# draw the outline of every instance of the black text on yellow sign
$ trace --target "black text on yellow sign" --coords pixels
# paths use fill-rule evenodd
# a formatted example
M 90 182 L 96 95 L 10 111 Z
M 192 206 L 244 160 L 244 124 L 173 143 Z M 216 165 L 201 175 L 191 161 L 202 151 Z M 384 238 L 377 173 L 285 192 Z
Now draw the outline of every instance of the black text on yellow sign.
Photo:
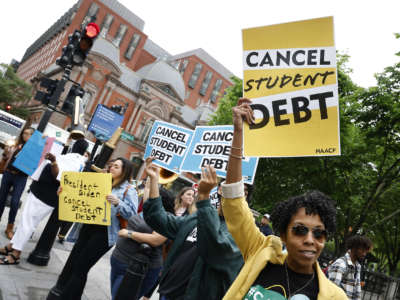
M 243 88 L 244 96 L 251 99 L 253 103 L 252 107 L 256 114 L 256 123 L 246 128 L 244 135 L 245 156 L 273 157 L 288 156 L 340 155 L 336 59 L 336 54 L 333 37 L 333 17 L 323 18 L 248 29 L 243 30 L 243 61 L 244 73 Z
M 110 216 L 111 210 L 110 203 L 106 200 L 106 196 L 111 193 L 111 174 L 100 173 L 72 172 L 63 172 L 61 182 L 60 180 L 62 191 L 59 196 L 59 218 L 66 221 L 90 224 L 107 225 L 111 225 L 111 220 Z

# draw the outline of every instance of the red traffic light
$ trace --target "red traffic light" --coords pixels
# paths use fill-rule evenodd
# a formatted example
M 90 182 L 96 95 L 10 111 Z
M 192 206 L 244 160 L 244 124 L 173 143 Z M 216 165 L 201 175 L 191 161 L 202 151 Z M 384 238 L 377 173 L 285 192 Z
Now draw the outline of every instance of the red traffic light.
M 8 113 L 11 109 L 12 108 L 11 105 L 7 104 L 5 108 L 5 109 Z
M 90 38 L 94 38 L 98 35 L 100 31 L 99 26 L 95 23 L 92 22 L 87 25 L 85 29 L 86 31 L 86 36 Z

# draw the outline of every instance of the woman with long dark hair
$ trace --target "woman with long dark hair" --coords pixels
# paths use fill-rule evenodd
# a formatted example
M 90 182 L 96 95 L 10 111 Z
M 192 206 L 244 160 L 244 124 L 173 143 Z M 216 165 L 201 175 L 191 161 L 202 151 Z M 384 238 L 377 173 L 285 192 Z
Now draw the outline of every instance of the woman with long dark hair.
M 7 147 L 3 153 L 3 160 L 6 162 L 0 188 L 0 219 L 1 219 L 4 209 L 7 197 L 10 191 L 11 187 L 13 187 L 8 220 L 8 224 L 5 232 L 7 239 L 12 239 L 14 233 L 13 232 L 14 223 L 17 213 L 20 199 L 26 185 L 28 175 L 16 168 L 12 164 L 16 157 L 24 145 L 34 132 L 34 128 L 26 128 L 21 133 L 15 145 Z M 5 252 L 0 254 L 6 254 Z
M 81 229 L 78 238 L 58 279 L 56 286 L 51 289 L 47 299 L 80 300 L 86 283 L 88 273 L 93 265 L 109 250 L 116 242 L 120 228 L 120 223 L 118 219 L 117 214 L 127 219 L 136 214 L 138 202 L 136 190 L 130 186 L 129 182 L 132 176 L 133 166 L 129 160 L 120 157 L 115 160 L 109 168 L 109 172 L 112 176 L 112 193 L 105 198 L 111 203 L 111 226 L 106 226 L 100 225 L 84 224 Z

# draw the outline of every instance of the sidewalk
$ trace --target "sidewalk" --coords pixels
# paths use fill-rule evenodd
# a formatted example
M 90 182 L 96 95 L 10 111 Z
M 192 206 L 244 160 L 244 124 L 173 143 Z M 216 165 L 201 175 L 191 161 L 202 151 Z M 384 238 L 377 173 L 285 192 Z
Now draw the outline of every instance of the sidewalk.
M 47 217 L 39 225 L 33 236 L 26 245 L 26 249 L 22 253 L 19 265 L 4 266 L 0 266 L 0 300 L 45 300 L 50 289 L 54 286 L 59 275 L 66 261 L 73 246 L 72 243 L 65 242 L 61 244 L 56 241 L 51 251 L 51 257 L 48 266 L 43 267 L 32 265 L 26 261 L 30 253 L 35 247 L 38 240 L 47 222 Z M 93 267 L 89 273 L 82 300 L 107 300 L 111 299 L 110 286 L 110 256 L 113 250 L 112 248 L 108 253 L 106 253 L 98 263 Z M 9 241 L 5 236 L 4 232 L 7 224 L 9 208 L 6 206 L 0 224 L 0 247 L 6 245 Z M 27 195 L 26 191 L 30 184 L 29 179 L 26 188 L 21 199 L 24 203 Z M 15 224 L 18 226 L 21 207 L 17 215 Z M 158 300 L 158 294 L 154 293 L 151 300 Z M 2 176 L 0 173 L 0 182 Z

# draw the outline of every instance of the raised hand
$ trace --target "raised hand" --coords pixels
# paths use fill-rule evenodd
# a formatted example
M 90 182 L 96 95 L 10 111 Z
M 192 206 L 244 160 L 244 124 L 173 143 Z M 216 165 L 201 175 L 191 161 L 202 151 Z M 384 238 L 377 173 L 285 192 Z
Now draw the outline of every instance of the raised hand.
M 55 163 L 56 159 L 55 155 L 53 155 L 53 154 L 49 152 L 50 153 L 45 154 L 45 157 L 43 157 L 53 163 L 54 161 Z
M 153 164 L 154 157 L 148 157 L 147 159 L 146 157 L 145 164 L 146 164 L 145 169 L 148 176 L 153 179 L 157 179 L 158 181 L 159 173 L 159 167 Z
M 206 166 L 202 168 L 202 172 L 201 177 L 198 188 L 198 199 L 201 200 L 205 200 L 209 198 L 210 191 L 216 186 L 217 186 L 218 182 L 216 172 L 213 166 L 207 165 Z
M 245 120 L 248 124 L 252 124 L 255 122 L 254 115 L 253 111 L 250 106 L 251 102 L 249 99 L 245 98 L 240 98 L 237 105 L 236 106 L 232 108 L 233 120 L 233 124 L 235 128 L 236 129 L 241 130 L 243 127 L 243 120 Z

